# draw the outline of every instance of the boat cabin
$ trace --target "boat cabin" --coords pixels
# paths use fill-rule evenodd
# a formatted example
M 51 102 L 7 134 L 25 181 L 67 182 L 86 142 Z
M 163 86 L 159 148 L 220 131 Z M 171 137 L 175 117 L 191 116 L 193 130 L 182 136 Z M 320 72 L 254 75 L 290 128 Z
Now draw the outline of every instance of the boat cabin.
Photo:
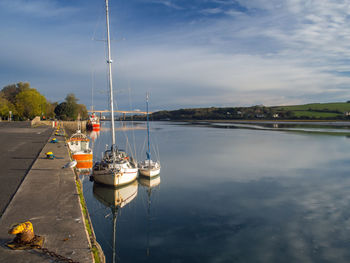
M 81 151 L 85 152 L 90 150 L 89 145 L 89 139 L 83 134 L 79 131 L 78 132 L 72 135 L 68 141 L 68 144 L 69 148 L 71 151 L 73 153 Z

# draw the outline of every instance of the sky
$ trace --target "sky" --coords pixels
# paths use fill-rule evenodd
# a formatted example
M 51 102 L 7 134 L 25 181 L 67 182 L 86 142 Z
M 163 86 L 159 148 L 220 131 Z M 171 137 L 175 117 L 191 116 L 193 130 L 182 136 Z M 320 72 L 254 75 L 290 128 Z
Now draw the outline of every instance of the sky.
M 150 109 L 157 110 L 216 106 L 221 107 L 248 106 L 262 104 L 268 106 L 301 104 L 317 102 L 334 102 L 350 100 L 350 2 L 345 0 L 109 0 L 111 25 L 114 96 L 119 110 L 145 109 L 145 94 L 150 91 Z M 74 93 L 89 109 L 93 103 L 95 109 L 108 109 L 105 18 L 105 4 L 103 0 L 0 0 L 0 88 L 20 81 L 29 83 L 51 101 L 62 102 L 68 93 Z

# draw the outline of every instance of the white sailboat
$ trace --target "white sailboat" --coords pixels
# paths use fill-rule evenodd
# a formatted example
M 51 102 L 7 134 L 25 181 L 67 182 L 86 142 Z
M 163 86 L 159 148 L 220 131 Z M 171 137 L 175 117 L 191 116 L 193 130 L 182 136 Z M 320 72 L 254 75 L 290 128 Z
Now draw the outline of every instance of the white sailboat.
M 150 139 L 149 119 L 149 112 L 148 108 L 149 99 L 149 95 L 147 94 L 146 98 L 147 118 L 147 144 L 148 148 L 146 152 L 146 155 L 147 159 L 143 161 L 138 163 L 139 171 L 141 175 L 148 177 L 153 177 L 159 175 L 160 171 L 160 162 L 158 161 L 152 161 L 151 158 Z
M 112 64 L 110 42 L 109 19 L 109 15 L 108 0 L 105 0 L 106 6 L 106 14 L 107 36 L 107 54 L 108 56 L 107 60 L 108 68 L 110 100 L 111 120 L 112 132 L 111 130 L 112 140 L 112 145 L 110 150 L 106 150 L 102 160 L 94 165 L 93 173 L 93 177 L 94 181 L 107 185 L 114 186 L 118 186 L 127 184 L 132 182 L 137 179 L 138 171 L 137 165 L 131 156 L 128 156 L 127 153 L 119 149 L 116 145 L 115 131 L 114 114 L 113 92 L 112 73 Z

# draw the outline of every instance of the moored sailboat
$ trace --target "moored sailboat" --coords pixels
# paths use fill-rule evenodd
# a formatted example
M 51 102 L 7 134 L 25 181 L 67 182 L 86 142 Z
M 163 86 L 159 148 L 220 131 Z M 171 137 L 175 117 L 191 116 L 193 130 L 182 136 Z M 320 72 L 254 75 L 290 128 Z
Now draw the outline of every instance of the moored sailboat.
M 112 146 L 110 150 L 106 150 L 103 157 L 102 161 L 95 163 L 93 171 L 93 177 L 96 182 L 101 183 L 106 185 L 117 186 L 124 185 L 136 180 L 138 173 L 138 169 L 136 164 L 132 157 L 131 157 L 124 151 Z
M 119 149 L 116 145 L 115 131 L 114 114 L 113 92 L 112 71 L 112 64 L 110 43 L 109 24 L 109 17 L 108 0 L 105 0 L 106 6 L 106 15 L 107 37 L 107 52 L 108 58 L 107 58 L 109 82 L 111 121 L 111 125 L 112 145 L 109 150 L 106 150 L 103 157 L 101 161 L 95 164 L 93 170 L 93 177 L 94 181 L 107 185 L 114 186 L 118 186 L 127 184 L 132 182 L 137 179 L 138 172 L 137 163 L 126 152 Z
M 146 155 L 147 159 L 143 161 L 138 163 L 139 171 L 141 175 L 149 177 L 153 177 L 159 175 L 160 171 L 160 162 L 158 161 L 152 161 L 151 158 L 150 138 L 149 119 L 149 112 L 148 108 L 149 99 L 149 95 L 147 94 L 146 98 L 147 118 L 147 144 L 148 148 L 146 152 Z

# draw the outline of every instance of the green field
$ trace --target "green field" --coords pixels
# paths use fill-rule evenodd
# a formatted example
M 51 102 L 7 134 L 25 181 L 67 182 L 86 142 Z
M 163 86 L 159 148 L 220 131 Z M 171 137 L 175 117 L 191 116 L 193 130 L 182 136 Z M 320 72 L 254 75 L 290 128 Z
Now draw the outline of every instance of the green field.
M 295 117 L 299 117 L 318 118 L 335 118 L 344 116 L 345 111 L 346 112 L 350 112 L 350 103 L 346 103 L 341 102 L 337 103 L 319 103 L 300 105 L 285 106 L 281 106 L 273 107 L 275 110 L 279 111 L 291 111 Z
M 327 118 L 338 117 L 340 115 L 344 115 L 342 114 L 329 112 L 325 112 L 307 111 L 293 111 L 295 117 L 304 117 L 302 116 L 313 118 Z
M 344 103 L 340 102 L 342 103 L 318 103 L 301 105 L 287 106 L 279 106 L 274 108 L 279 109 L 281 109 L 295 111 L 308 111 L 312 110 L 313 111 L 317 111 L 321 110 L 321 111 L 325 110 L 332 111 L 338 111 L 344 113 L 342 112 L 350 111 L 350 103 Z

